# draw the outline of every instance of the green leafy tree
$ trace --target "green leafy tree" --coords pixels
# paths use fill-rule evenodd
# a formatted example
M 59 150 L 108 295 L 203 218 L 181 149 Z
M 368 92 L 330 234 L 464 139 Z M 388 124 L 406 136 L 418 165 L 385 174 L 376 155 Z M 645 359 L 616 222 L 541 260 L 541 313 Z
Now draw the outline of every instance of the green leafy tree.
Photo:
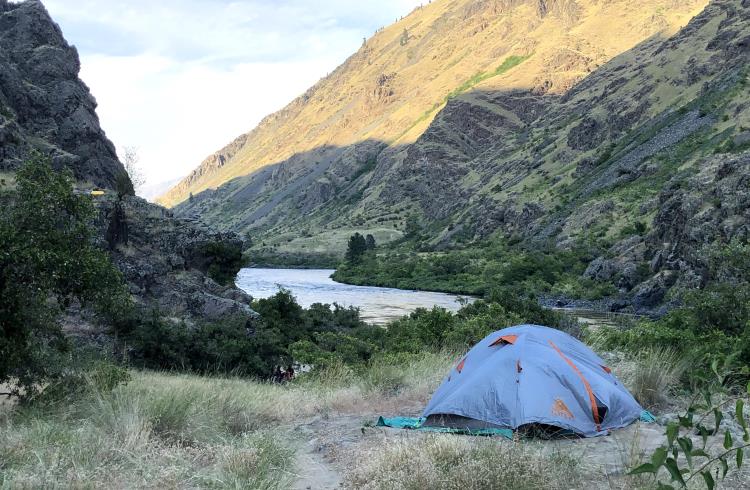
M 404 232 L 406 237 L 410 239 L 417 238 L 421 235 L 422 231 L 422 227 L 420 222 L 417 216 L 412 214 L 407 217 Z
M 70 349 L 57 320 L 61 312 L 75 303 L 91 307 L 112 318 L 128 307 L 129 299 L 120 273 L 111 263 L 107 254 L 94 245 L 94 230 L 92 226 L 95 210 L 91 198 L 74 192 L 72 173 L 68 172 L 58 173 L 53 170 L 48 159 L 36 154 L 17 173 L 17 188 L 0 219 L 0 340 L 0 382 L 11 382 L 14 392 L 29 395 L 43 382 L 63 373 L 64 367 L 61 356 Z
M 346 256 L 346 260 L 350 263 L 355 264 L 361 262 L 363 256 L 367 250 L 367 240 L 360 233 L 356 233 L 349 238 Z
M 373 250 L 377 247 L 376 241 L 373 235 L 372 234 L 368 234 L 365 239 L 366 241 L 366 246 L 367 250 Z

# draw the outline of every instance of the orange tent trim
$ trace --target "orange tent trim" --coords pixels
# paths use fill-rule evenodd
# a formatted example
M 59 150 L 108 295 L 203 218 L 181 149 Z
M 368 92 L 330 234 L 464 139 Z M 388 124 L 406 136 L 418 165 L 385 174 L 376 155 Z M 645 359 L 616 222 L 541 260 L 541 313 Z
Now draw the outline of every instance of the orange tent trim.
M 465 356 L 457 366 L 456 369 L 459 374 L 462 372 L 466 360 Z
M 601 422 L 596 398 L 588 381 L 582 373 L 570 359 L 564 355 L 562 351 L 550 340 L 549 343 L 574 371 L 582 381 L 588 394 L 590 401 L 592 411 L 593 419 L 596 425 L 597 431 L 601 431 Z
M 518 337 L 517 335 L 506 335 L 500 337 L 489 346 L 490 347 L 491 347 L 502 344 L 514 344 L 516 341 Z

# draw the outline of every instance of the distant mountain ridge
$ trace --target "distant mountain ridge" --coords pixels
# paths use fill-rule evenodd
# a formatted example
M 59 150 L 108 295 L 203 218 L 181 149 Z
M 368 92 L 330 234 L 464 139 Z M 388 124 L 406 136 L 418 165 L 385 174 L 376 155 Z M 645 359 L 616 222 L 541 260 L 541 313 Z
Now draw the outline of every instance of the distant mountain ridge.
M 418 250 L 432 253 L 477 244 L 491 237 L 515 243 L 567 249 L 595 243 L 600 255 L 592 258 L 583 276 L 616 286 L 621 306 L 632 303 L 639 312 L 662 305 L 671 289 L 700 287 L 705 282 L 707 249 L 750 237 L 750 0 L 713 0 L 677 33 L 654 33 L 597 68 L 592 54 L 559 42 L 552 50 L 507 51 L 493 66 L 457 89 L 436 112 L 425 112 L 424 128 L 411 127 L 410 138 L 359 140 L 353 144 L 319 146 L 200 194 L 175 208 L 178 214 L 195 215 L 226 228 L 258 234 L 255 249 L 264 254 L 319 253 L 343 249 L 347 236 L 355 231 L 373 233 L 381 244 L 416 229 L 423 238 Z M 588 37 L 599 21 L 612 38 L 617 27 L 602 21 L 608 9 L 628 6 L 615 2 L 576 2 L 576 15 L 541 19 L 579 35 L 576 22 L 589 22 Z M 634 18 L 642 19 L 650 4 L 640 6 Z M 527 2 L 509 2 L 511 8 L 527 9 Z M 237 145 L 247 148 L 255 133 Z M 237 156 L 224 165 L 240 165 Z M 591 46 L 576 38 L 581 47 Z
M 268 227 L 263 219 L 277 210 L 258 216 L 257 209 L 288 182 L 302 178 L 310 183 L 307 196 L 294 196 L 297 202 L 281 204 L 281 208 L 314 208 L 368 166 L 367 162 L 387 147 L 398 147 L 416 141 L 447 102 L 473 89 L 530 90 L 534 93 L 563 93 L 598 66 L 643 40 L 662 31 L 673 32 L 704 7 L 706 0 L 668 0 L 643 2 L 584 0 L 438 0 L 419 9 L 365 41 L 361 49 L 331 74 L 280 111 L 267 117 L 252 131 L 206 159 L 195 171 L 158 201 L 171 207 L 205 190 L 215 188 L 235 178 L 249 176 L 246 183 L 232 183 L 220 199 L 241 202 L 242 211 L 222 218 L 224 224 L 233 228 Z M 348 147 L 312 180 L 306 174 L 323 160 L 331 160 L 327 147 Z M 261 171 L 277 164 L 281 167 L 269 173 Z M 279 208 L 280 216 L 290 212 Z

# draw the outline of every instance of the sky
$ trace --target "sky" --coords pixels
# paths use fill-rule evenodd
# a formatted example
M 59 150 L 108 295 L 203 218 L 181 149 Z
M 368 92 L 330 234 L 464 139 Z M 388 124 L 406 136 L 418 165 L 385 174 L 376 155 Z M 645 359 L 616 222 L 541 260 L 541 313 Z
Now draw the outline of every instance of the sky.
M 187 175 L 206 157 L 257 125 L 264 116 L 280 109 L 340 64 L 361 46 L 363 37 L 370 37 L 377 28 L 392 23 L 426 0 L 50 0 L 42 0 L 69 42 L 77 47 L 82 63 L 81 77 L 95 96 L 102 126 L 122 157 L 123 147 L 135 147 L 140 158 L 139 165 L 149 186 Z

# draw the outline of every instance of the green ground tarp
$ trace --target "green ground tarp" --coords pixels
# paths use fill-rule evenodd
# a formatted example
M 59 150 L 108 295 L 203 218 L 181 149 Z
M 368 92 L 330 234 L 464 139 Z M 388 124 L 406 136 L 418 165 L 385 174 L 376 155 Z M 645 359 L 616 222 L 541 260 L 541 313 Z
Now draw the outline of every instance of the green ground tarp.
M 387 427 L 405 429 L 413 429 L 427 432 L 450 433 L 470 435 L 493 436 L 497 435 L 512 439 L 513 435 L 513 431 L 509 429 L 499 429 L 495 428 L 483 429 L 465 429 L 441 427 L 421 427 L 426 418 L 401 417 L 385 418 L 381 416 L 378 420 L 376 426 L 383 427 Z
M 501 436 L 509 439 L 513 439 L 513 430 L 509 429 L 490 428 L 488 429 L 467 429 L 436 427 L 422 427 L 426 418 L 420 417 L 401 417 L 385 418 L 381 416 L 378 420 L 376 426 L 381 427 L 389 427 L 393 428 L 418 430 L 428 432 L 449 433 L 484 436 Z M 640 421 L 647 423 L 654 423 L 656 420 L 653 414 L 646 410 L 641 413 Z

